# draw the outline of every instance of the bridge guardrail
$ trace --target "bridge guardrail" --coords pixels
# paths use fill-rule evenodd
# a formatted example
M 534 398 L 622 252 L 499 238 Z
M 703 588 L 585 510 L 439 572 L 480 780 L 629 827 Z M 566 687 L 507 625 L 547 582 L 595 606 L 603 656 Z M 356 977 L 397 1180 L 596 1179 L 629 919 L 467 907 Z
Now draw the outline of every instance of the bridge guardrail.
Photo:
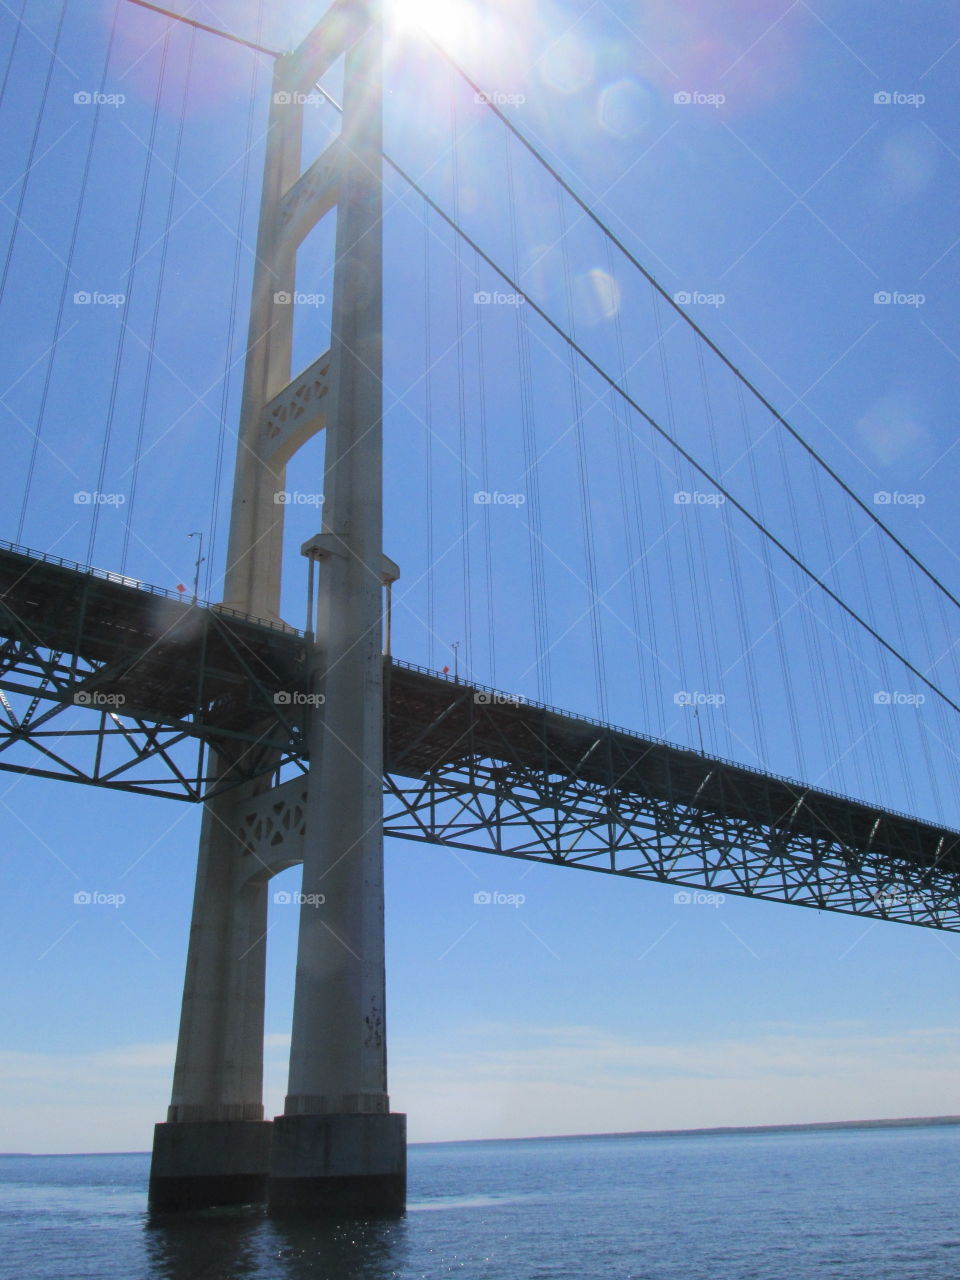
M 189 607 L 203 608 L 222 615 L 231 616 L 288 635 L 305 638 L 304 632 L 287 624 L 257 617 L 231 607 L 197 598 L 151 584 L 118 572 L 87 565 L 5 540 L 0 540 L 0 549 L 38 561 L 129 587 L 153 596 L 168 599 Z

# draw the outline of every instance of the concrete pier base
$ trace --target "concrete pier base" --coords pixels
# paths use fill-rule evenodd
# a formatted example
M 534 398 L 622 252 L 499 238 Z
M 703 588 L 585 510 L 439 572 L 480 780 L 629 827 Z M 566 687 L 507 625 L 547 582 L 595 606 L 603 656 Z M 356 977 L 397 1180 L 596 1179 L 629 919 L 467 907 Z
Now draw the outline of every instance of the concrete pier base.
M 156 1125 L 149 1191 L 149 1204 L 152 1211 L 188 1210 L 228 1205 L 264 1203 L 266 1199 L 272 1124 L 268 1121 L 227 1120 L 162 1123 Z
M 333 1114 L 277 1117 L 274 1122 L 268 1193 L 269 1212 L 277 1216 L 340 1217 L 398 1216 L 405 1210 L 406 1188 L 406 1116 L 402 1114 Z

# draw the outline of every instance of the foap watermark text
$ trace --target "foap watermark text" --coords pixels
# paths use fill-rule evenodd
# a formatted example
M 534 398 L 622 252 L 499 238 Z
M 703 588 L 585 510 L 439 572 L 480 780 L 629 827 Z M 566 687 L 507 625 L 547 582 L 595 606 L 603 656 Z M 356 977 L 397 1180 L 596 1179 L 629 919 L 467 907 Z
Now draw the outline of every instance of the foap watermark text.
M 676 706 L 723 706 L 726 702 L 726 696 L 722 693 L 709 693 L 697 691 L 683 691 L 674 692 L 673 701 Z
M 475 905 L 503 905 L 518 908 L 526 903 L 526 896 L 522 894 L 508 894 L 497 891 L 478 891 L 473 894 L 473 901 Z
M 874 704 L 880 706 L 909 706 L 918 707 L 926 704 L 926 695 L 921 692 L 916 693 L 897 691 L 882 690 L 874 692 L 873 699 Z
M 319 707 L 325 705 L 325 695 L 321 693 L 308 693 L 300 691 L 277 691 L 273 698 L 275 706 L 308 707 Z
M 689 291 L 683 290 L 676 292 L 673 296 L 673 301 L 680 306 L 697 305 L 718 308 L 724 305 L 727 299 L 725 294 L 718 292 Z
M 73 901 L 75 905 L 111 906 L 117 909 L 127 901 L 126 896 L 121 893 L 106 893 L 96 890 L 94 891 L 78 891 L 73 894 Z
M 722 93 L 708 93 L 696 90 L 679 91 L 674 94 L 674 103 L 678 105 L 704 105 L 718 108 L 726 102 L 726 96 Z
M 926 495 L 922 493 L 905 493 L 897 491 L 877 491 L 872 498 L 875 505 L 912 506 L 917 508 L 926 504 Z
M 679 905 L 705 905 L 718 908 L 724 904 L 725 894 L 696 890 L 680 890 L 674 893 L 674 904 Z

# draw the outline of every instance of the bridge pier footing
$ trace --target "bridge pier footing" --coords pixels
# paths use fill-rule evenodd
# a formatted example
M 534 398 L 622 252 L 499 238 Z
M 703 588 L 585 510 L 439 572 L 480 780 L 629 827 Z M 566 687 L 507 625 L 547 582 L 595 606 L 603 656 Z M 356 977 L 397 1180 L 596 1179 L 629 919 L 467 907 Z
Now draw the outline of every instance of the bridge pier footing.
M 406 1115 L 394 1114 L 344 1114 L 280 1116 L 274 1121 L 268 1187 L 268 1208 L 274 1216 L 339 1217 L 399 1216 L 404 1212 L 406 1191 Z
M 237 1120 L 179 1121 L 156 1124 L 148 1199 L 152 1212 L 179 1212 L 242 1204 L 267 1204 L 271 1215 L 289 1217 L 394 1217 L 404 1213 L 406 1189 L 406 1115 L 393 1113 L 278 1116 L 275 1121 Z
M 155 1127 L 153 1157 L 149 1186 L 149 1204 L 152 1211 L 179 1211 L 229 1205 L 265 1203 L 266 1199 L 270 1157 L 272 1122 L 260 1120 L 215 1120 L 159 1123 Z

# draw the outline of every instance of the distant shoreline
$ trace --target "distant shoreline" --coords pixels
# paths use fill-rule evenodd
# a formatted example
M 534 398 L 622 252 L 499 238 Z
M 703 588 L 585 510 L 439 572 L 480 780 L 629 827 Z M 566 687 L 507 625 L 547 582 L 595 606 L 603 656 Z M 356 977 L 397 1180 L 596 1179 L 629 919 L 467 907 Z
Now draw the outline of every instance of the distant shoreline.
M 722 1136 L 877 1129 L 931 1127 L 960 1125 L 960 1115 L 920 1117 L 744 1126 L 722 1126 L 705 1128 L 649 1130 L 596 1133 L 577 1133 L 505 1138 L 452 1139 L 409 1143 L 411 1147 L 458 1145 L 503 1142 L 554 1142 L 593 1139 L 619 1140 L 637 1138 L 692 1137 Z M 150 1156 L 150 1151 L 128 1152 L 35 1153 L 29 1152 L 0 1152 L 0 1158 L 76 1158 L 86 1156 Z
M 467 1143 L 496 1142 L 541 1142 L 589 1139 L 610 1139 L 721 1136 L 872 1129 L 885 1128 L 910 1128 L 960 1125 L 960 1114 L 934 1117 L 919 1117 L 743 1126 L 723 1126 L 702 1128 L 649 1130 L 596 1133 L 577 1133 L 511 1138 L 486 1138 L 410 1143 L 411 1146 L 463 1145 Z

